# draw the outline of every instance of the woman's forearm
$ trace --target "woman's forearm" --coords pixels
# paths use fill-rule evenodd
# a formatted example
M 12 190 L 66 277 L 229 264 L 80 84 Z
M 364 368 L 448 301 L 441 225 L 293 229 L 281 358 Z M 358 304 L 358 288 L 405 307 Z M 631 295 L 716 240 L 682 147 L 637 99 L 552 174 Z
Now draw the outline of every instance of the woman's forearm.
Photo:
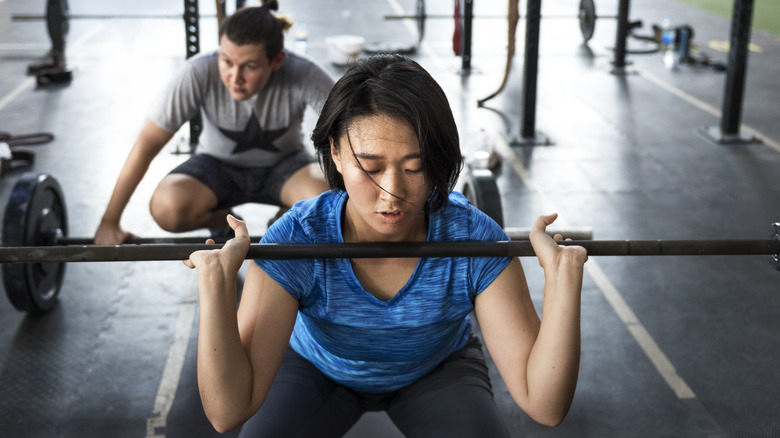
M 205 412 L 217 430 L 222 432 L 236 428 L 251 415 L 252 384 L 252 372 L 249 359 L 240 339 L 236 311 L 235 280 L 226 280 L 200 268 L 199 275 L 200 322 L 197 357 L 197 370 L 200 393 Z
M 581 292 L 583 268 L 582 264 L 564 259 L 556 270 L 545 270 L 545 288 L 540 330 L 529 357 L 528 368 L 528 394 L 530 405 L 535 407 L 537 421 L 546 424 L 555 425 L 560 423 L 567 413 L 573 398 L 578 378 L 580 351 L 580 318 Z

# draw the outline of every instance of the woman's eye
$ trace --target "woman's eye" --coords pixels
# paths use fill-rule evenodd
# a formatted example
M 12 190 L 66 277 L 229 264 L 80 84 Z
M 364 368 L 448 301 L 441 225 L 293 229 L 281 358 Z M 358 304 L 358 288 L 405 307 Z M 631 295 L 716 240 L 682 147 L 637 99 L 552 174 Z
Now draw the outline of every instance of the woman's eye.
M 422 168 L 418 168 L 420 169 L 406 169 L 406 172 L 413 173 L 417 173 L 422 172 Z
M 364 169 L 365 172 L 370 175 L 378 174 L 381 170 Z

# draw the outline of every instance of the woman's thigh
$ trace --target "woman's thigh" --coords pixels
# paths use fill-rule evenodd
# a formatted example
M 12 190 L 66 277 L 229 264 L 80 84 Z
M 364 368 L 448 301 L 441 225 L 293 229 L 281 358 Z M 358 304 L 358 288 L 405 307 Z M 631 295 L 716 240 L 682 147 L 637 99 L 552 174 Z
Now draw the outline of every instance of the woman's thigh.
M 242 428 L 239 438 L 280 437 L 341 437 L 348 431 L 364 412 L 359 400 L 351 391 L 329 379 L 304 358 L 288 348 L 285 357 L 266 400 L 261 408 Z
M 509 437 L 494 398 L 487 368 L 479 339 L 474 336 L 465 347 L 453 353 L 448 359 L 428 375 L 401 390 L 388 406 L 387 413 L 406 437 Z

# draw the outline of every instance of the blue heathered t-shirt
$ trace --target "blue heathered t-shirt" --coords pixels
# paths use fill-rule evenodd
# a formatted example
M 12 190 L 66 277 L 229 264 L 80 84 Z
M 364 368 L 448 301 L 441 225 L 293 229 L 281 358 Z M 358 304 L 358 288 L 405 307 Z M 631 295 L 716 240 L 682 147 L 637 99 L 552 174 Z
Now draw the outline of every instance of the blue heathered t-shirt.
M 469 314 L 473 309 L 474 298 L 488 286 L 510 262 L 511 258 L 483 258 L 446 257 L 421 259 L 407 284 L 389 301 L 380 300 L 364 289 L 356 278 L 349 259 L 254 260 L 264 271 L 301 303 L 289 345 L 333 380 L 359 391 L 374 393 L 389 392 L 403 387 L 427 374 L 452 353 L 465 345 L 471 329 Z M 342 216 L 347 195 L 339 191 L 328 191 L 316 198 L 299 202 L 274 224 L 263 237 L 262 243 L 343 243 Z M 455 192 L 450 195 L 447 208 L 429 217 L 428 241 L 490 241 L 509 240 L 502 228 L 486 215 L 471 205 L 462 194 Z

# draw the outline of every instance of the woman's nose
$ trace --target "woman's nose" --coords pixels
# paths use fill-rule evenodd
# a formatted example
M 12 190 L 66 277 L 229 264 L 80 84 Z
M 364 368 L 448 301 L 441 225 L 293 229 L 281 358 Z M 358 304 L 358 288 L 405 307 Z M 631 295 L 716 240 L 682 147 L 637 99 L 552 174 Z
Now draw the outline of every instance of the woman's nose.
M 383 173 L 380 185 L 384 190 L 380 191 L 382 197 L 386 198 L 405 197 L 405 185 L 402 173 L 394 168 Z

